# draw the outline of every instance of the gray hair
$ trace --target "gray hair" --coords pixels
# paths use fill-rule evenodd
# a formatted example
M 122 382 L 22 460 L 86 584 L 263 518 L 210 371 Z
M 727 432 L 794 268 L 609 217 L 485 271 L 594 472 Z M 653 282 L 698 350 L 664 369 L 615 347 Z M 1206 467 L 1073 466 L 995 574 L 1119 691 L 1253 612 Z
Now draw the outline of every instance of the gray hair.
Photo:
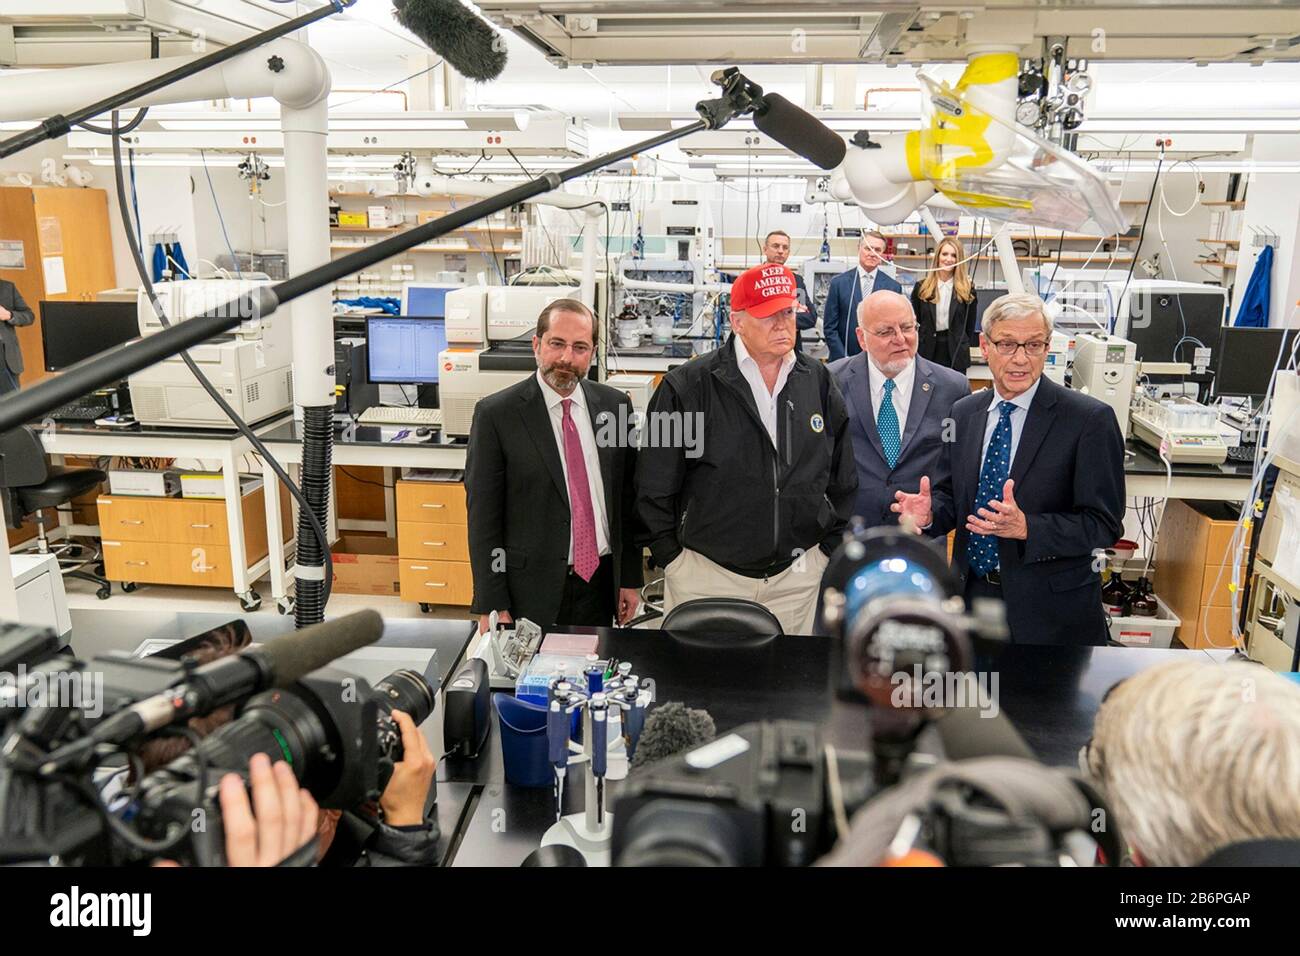
M 1099 709 L 1087 758 L 1089 772 L 1102 784 L 1119 819 L 1119 826 L 1150 866 L 1193 866 L 1224 847 L 1250 839 L 1300 839 L 1300 686 L 1254 663 L 1177 661 L 1151 667 L 1117 685 Z
M 899 300 L 906 305 L 909 312 L 916 318 L 910 298 L 894 291 L 882 289 L 874 291 L 860 301 L 856 309 L 856 316 L 858 324 L 864 327 L 863 322 L 867 306 L 873 299 L 877 302 L 883 302 L 891 298 Z
M 985 336 L 989 336 L 993 326 L 1000 321 L 1011 320 L 1034 315 L 1040 316 L 1044 323 L 1049 340 L 1054 330 L 1053 320 L 1043 300 L 1037 296 L 1029 293 L 1009 293 L 998 298 L 988 305 L 983 315 L 981 323 L 981 333 Z

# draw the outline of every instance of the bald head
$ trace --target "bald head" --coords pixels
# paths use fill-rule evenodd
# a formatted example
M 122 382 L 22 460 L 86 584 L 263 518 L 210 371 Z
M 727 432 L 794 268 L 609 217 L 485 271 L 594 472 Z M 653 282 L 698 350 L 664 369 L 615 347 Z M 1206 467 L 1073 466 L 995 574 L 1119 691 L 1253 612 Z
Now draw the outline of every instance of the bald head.
M 918 343 L 916 321 L 910 300 L 902 294 L 886 290 L 878 290 L 869 295 L 859 304 L 857 337 L 861 346 L 877 369 L 891 378 L 905 369 L 914 358 Z

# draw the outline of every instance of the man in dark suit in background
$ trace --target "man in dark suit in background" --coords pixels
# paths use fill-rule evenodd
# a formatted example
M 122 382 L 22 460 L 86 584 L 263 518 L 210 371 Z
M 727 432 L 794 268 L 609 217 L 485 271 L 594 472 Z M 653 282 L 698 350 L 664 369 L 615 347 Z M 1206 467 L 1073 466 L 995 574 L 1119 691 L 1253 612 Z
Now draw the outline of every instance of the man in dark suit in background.
M 861 235 L 858 247 L 859 265 L 835 277 L 829 286 L 823 319 L 823 331 L 832 361 L 859 353 L 862 348 L 855 335 L 857 309 L 860 303 L 875 290 L 901 292 L 901 287 L 897 281 L 879 269 L 886 247 L 886 238 L 877 231 L 867 231 Z
M 13 283 L 6 280 L 0 280 L 0 348 L 3 352 L 0 362 L 0 394 L 18 390 L 20 376 L 24 369 L 23 358 L 15 327 L 31 325 L 34 321 L 34 315 Z
M 869 527 L 897 524 L 898 516 L 891 509 L 897 491 L 915 489 L 921 477 L 934 474 L 942 451 L 943 433 L 954 403 L 971 392 L 966 376 L 917 356 L 918 325 L 909 300 L 898 293 L 882 290 L 871 293 L 860 305 L 856 333 L 861 353 L 831 363 L 829 367 L 836 378 L 847 404 L 859 481 L 854 513 Z
M 816 307 L 802 276 L 791 268 L 795 281 L 797 297 L 795 318 L 796 322 L 795 347 L 796 354 L 804 351 L 801 332 L 815 328 L 817 320 Z M 767 263 L 785 265 L 791 252 L 791 237 L 782 230 L 774 230 L 765 237 L 762 252 Z
M 492 610 L 506 623 L 524 617 L 542 626 L 623 624 L 635 614 L 642 577 L 641 551 L 633 534 L 635 453 L 634 436 L 625 428 L 634 411 L 626 393 L 585 378 L 596 347 L 596 324 L 590 309 L 575 299 L 557 299 L 539 315 L 533 345 L 539 371 L 534 376 L 481 400 L 476 406 L 470 434 L 465 477 L 470 557 L 474 589 L 472 612 L 480 615 L 480 631 L 486 631 Z
M 958 401 L 953 409 L 955 442 L 946 443 L 936 479 L 921 478 L 918 493 L 897 492 L 894 510 L 935 536 L 957 529 L 952 559 L 968 601 L 983 597 L 1004 600 L 1012 640 L 1019 643 L 1100 645 L 1107 641 L 1108 627 L 1095 555 L 1120 538 L 1125 507 L 1124 440 L 1112 409 L 1096 399 L 1063 387 L 1042 376 L 1053 327 L 1042 301 L 1033 295 L 1009 294 L 992 302 L 982 318 L 980 345 L 993 376 L 994 386 Z

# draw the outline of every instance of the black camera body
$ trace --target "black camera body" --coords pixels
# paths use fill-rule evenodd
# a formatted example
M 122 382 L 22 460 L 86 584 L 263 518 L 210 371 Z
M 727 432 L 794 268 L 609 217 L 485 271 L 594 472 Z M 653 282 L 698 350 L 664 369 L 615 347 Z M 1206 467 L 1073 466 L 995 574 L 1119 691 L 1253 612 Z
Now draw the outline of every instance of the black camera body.
M 835 838 L 823 741 L 815 724 L 793 721 L 766 721 L 744 725 L 690 752 L 662 761 L 630 776 L 613 808 L 612 858 L 618 866 L 805 866 L 829 850 Z M 836 756 L 846 814 L 851 814 L 875 792 L 870 754 L 840 752 Z

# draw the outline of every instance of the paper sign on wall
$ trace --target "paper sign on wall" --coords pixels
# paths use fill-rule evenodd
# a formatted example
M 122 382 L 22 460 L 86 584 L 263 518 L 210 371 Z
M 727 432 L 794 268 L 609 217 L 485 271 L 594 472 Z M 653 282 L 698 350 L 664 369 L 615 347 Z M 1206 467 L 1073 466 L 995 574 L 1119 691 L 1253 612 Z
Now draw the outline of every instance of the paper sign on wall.
M 63 252 L 61 222 L 57 217 L 51 216 L 37 218 L 38 240 L 40 251 L 43 256 L 61 256 Z
M 62 256 L 43 256 L 42 260 L 44 273 L 45 295 L 50 296 L 63 294 L 68 291 L 64 265 L 64 260 Z
M 0 269 L 9 269 L 18 270 L 25 269 L 25 246 L 22 240 L 0 240 Z

